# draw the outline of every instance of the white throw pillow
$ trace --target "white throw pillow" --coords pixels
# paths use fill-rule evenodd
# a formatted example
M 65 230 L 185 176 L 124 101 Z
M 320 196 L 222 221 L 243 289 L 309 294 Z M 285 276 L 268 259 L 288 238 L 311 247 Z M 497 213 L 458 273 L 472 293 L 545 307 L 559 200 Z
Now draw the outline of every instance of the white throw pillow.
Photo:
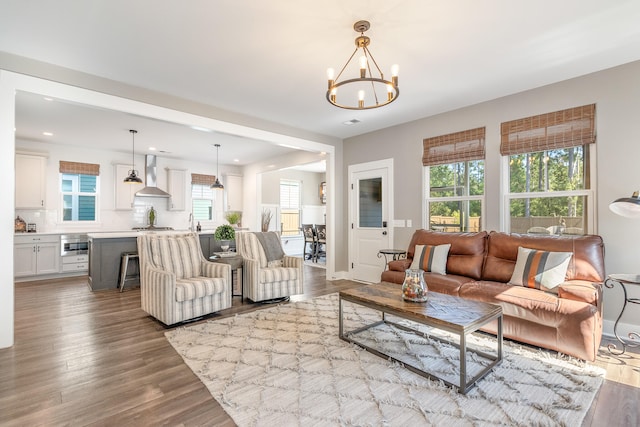
M 519 247 L 515 268 L 509 283 L 513 285 L 538 289 L 548 291 L 557 292 L 556 287 L 565 281 L 566 273 L 572 254 L 569 252 L 552 252 Z
M 443 275 L 446 275 L 446 266 L 448 254 L 451 245 L 449 244 L 435 246 L 429 245 L 416 245 L 415 248 L 414 255 L 410 269 L 421 269 L 426 272 L 431 272 Z

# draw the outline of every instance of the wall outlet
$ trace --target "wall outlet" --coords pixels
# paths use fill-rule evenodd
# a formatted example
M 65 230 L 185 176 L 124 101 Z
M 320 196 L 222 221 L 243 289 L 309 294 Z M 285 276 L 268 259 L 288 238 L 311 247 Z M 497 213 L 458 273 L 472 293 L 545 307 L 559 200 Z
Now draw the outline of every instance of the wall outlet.
M 407 221 L 406 219 L 406 227 L 411 228 L 412 226 L 412 220 L 408 219 Z

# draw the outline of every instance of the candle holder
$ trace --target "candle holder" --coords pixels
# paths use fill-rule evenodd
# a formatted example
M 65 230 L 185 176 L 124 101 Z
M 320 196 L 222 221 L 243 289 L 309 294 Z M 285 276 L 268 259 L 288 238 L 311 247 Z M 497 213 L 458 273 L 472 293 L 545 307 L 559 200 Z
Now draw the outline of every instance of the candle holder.
M 428 288 L 424 278 L 424 271 L 420 269 L 407 269 L 405 272 L 405 278 L 402 287 L 402 295 L 404 300 L 415 302 L 423 302 L 427 301 Z

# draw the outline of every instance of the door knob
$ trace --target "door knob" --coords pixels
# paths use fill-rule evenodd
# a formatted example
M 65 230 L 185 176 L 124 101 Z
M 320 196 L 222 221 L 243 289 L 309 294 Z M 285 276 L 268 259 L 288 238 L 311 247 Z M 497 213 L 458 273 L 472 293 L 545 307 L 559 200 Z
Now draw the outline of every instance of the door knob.
M 382 233 L 383 235 L 387 235 L 387 231 L 383 231 Z

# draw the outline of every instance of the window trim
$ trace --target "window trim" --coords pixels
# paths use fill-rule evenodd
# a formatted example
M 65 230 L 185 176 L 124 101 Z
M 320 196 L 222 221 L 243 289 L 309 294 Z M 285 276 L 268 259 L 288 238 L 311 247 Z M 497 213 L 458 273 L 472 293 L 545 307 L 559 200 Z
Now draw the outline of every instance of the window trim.
M 60 172 L 59 172 L 58 180 L 59 200 L 58 216 L 59 215 L 58 225 L 94 225 L 100 223 L 100 214 L 101 190 L 100 192 L 101 185 L 100 174 L 95 175 L 91 173 Z M 86 221 L 74 220 L 64 221 L 64 195 L 89 196 L 95 196 L 95 217 L 93 221 Z M 74 175 L 78 176 L 81 175 L 96 176 L 96 189 L 95 193 L 77 192 L 65 192 L 62 187 L 63 175 Z
M 289 237 L 293 238 L 302 236 L 301 223 L 302 225 L 302 203 L 303 181 L 295 179 L 281 178 L 279 181 L 278 193 L 279 197 L 279 201 L 278 205 L 279 211 L 279 216 L 280 232 L 282 237 Z M 283 208 L 281 196 L 282 192 L 282 187 L 283 183 L 293 183 L 297 186 L 298 194 L 298 209 L 297 207 L 298 215 L 298 234 L 284 234 L 286 232 L 282 228 L 282 215 L 285 210 L 296 210 L 288 207 L 287 208 Z M 288 233 L 291 231 L 286 231 Z
M 195 182 L 192 180 L 190 188 L 190 192 L 191 200 L 190 204 L 191 212 L 194 213 L 194 200 L 211 200 L 211 213 L 212 219 L 208 220 L 199 219 L 194 217 L 193 219 L 194 223 L 200 222 L 201 226 L 209 227 L 213 226 L 216 222 L 217 214 L 217 209 L 218 198 L 216 192 L 212 190 L 211 195 L 212 193 L 212 198 L 202 198 L 193 196 L 193 186 L 195 185 L 207 187 L 210 184 L 202 182 Z
M 598 234 L 597 225 L 597 203 L 596 199 L 597 195 L 593 184 L 597 183 L 596 152 L 596 148 L 597 144 L 589 143 L 584 145 L 585 156 L 589 161 L 589 178 L 585 185 L 589 184 L 590 188 L 578 190 L 571 190 L 539 192 L 513 193 L 509 192 L 510 186 L 509 163 L 510 159 L 510 155 L 503 155 L 500 163 L 501 165 L 501 203 L 500 210 L 502 213 L 500 220 L 500 228 L 509 234 L 511 230 L 510 212 L 509 208 L 511 199 L 530 198 L 542 198 L 555 197 L 578 196 L 586 196 L 586 202 L 585 206 L 587 219 L 585 234 Z
M 445 202 L 468 201 L 481 201 L 481 211 L 480 230 L 486 230 L 486 168 L 485 168 L 483 176 L 484 176 L 483 194 L 481 195 L 453 196 L 435 197 L 430 196 L 431 189 L 430 182 L 430 168 L 433 166 L 423 166 L 423 205 L 422 228 L 426 230 L 431 230 L 430 222 L 429 205 L 432 202 Z M 475 159 L 473 160 L 465 160 L 457 162 L 445 163 L 448 164 L 459 163 L 463 162 L 467 163 L 480 160 L 484 162 L 484 166 L 486 166 L 486 159 Z

